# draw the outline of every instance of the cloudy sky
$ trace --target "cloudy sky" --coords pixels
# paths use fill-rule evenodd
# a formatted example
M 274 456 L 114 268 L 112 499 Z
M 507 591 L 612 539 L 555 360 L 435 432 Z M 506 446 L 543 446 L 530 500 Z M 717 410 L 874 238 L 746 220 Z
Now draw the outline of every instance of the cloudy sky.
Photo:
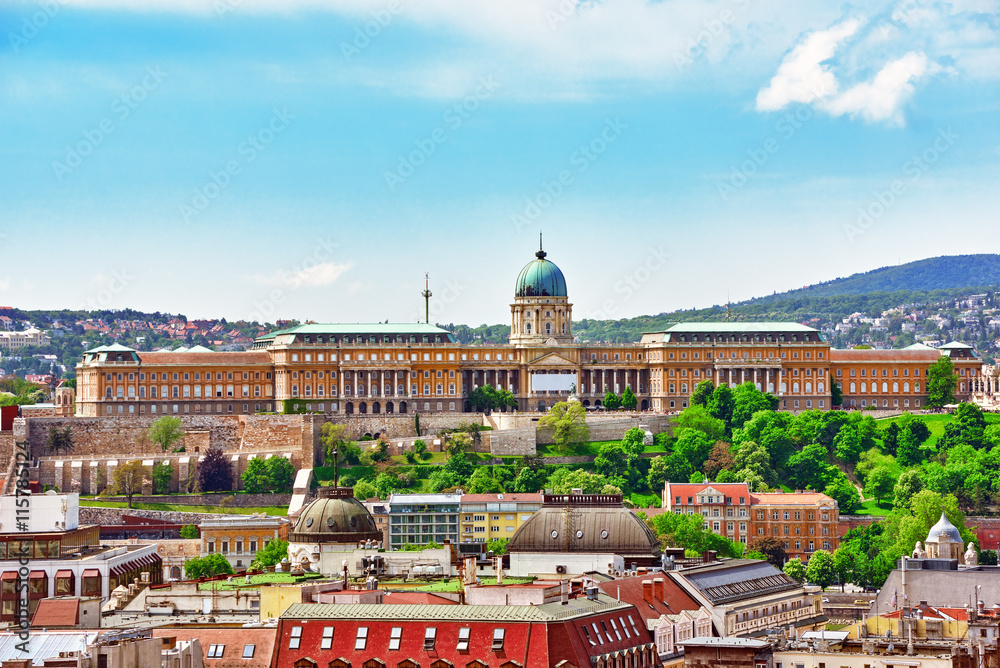
M 435 320 L 471 324 L 507 322 L 514 278 L 536 249 L 541 229 L 550 258 L 564 270 L 577 317 L 617 318 L 747 299 L 890 264 L 944 254 L 996 252 L 1000 190 L 1000 0 L 871 2 L 631 0 L 2 0 L 0 15 L 0 304 L 29 308 L 126 307 L 232 319 L 291 317 L 324 321 L 412 321 L 421 315 L 424 271 L 430 271 Z

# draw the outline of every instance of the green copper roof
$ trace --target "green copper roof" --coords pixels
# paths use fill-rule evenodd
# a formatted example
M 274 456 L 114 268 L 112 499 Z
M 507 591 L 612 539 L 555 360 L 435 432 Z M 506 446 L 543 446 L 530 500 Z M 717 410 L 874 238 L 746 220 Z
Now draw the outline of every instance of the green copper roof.
M 136 352 L 135 350 L 117 343 L 107 346 L 101 346 L 85 351 L 86 353 L 107 352 Z
M 436 334 L 451 336 L 449 331 L 439 327 L 423 323 L 357 323 L 355 324 L 303 324 L 273 332 L 257 337 L 257 340 L 268 340 L 280 335 L 291 334 L 330 335 L 380 334 L 389 335 L 404 334 L 425 335 Z
M 540 249 L 536 254 L 536 259 L 528 263 L 521 271 L 516 282 L 515 297 L 567 297 L 566 283 L 562 271 L 553 263 L 545 259 L 546 253 Z
M 781 322 L 704 322 L 700 323 L 679 323 L 664 331 L 670 333 L 712 333 L 716 332 L 737 333 L 754 333 L 787 332 L 796 333 L 817 332 L 814 328 L 795 323 Z

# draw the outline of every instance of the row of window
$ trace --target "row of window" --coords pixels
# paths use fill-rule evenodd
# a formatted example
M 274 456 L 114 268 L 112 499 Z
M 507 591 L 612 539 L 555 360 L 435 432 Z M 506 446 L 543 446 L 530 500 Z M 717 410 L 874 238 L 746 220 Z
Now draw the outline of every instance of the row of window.
M 407 395 L 404 385 L 398 385 L 394 395 L 392 385 L 385 385 L 382 389 L 375 385 L 371 386 L 359 385 L 355 386 L 349 385 L 343 385 L 344 397 L 356 396 L 361 397 L 370 396 L 375 397 L 380 396 L 380 389 L 384 392 L 384 396 L 432 396 L 430 383 L 424 383 L 422 395 L 417 384 L 412 384 L 409 389 L 411 394 Z M 302 387 L 301 396 L 308 398 L 314 396 L 314 386 L 309 384 Z M 315 385 L 315 397 L 323 397 L 326 393 L 326 387 L 322 385 Z M 291 389 L 291 397 L 296 398 L 300 397 L 300 388 L 299 384 L 292 384 Z M 444 395 L 444 387 L 443 383 L 436 383 L 434 395 Z M 329 385 L 329 397 L 337 396 L 338 385 Z M 448 383 L 448 395 L 456 396 L 456 384 Z
M 232 542 L 234 549 L 232 554 L 242 555 L 243 554 L 256 554 L 258 543 L 256 539 L 252 539 L 246 542 L 249 551 L 244 553 L 244 540 L 236 540 Z M 230 541 L 226 540 L 212 540 L 206 542 L 206 551 L 213 554 L 216 550 L 217 542 L 220 554 L 230 554 Z M 268 541 L 266 538 L 262 543 L 262 547 L 267 545 Z
M 198 381 L 202 380 L 202 372 L 175 372 L 171 374 L 166 372 L 150 372 L 149 377 L 150 382 L 159 380 L 166 381 L 170 380 L 179 381 L 182 375 L 184 381 L 194 380 Z M 124 373 L 106 373 L 106 382 L 116 381 L 123 382 L 126 377 Z M 250 380 L 250 372 L 235 372 L 237 376 L 242 375 L 242 380 Z M 136 373 L 127 373 L 127 379 L 130 383 L 136 380 Z M 226 372 L 225 380 L 234 381 L 234 372 Z M 213 372 L 204 372 L 204 379 L 208 381 L 212 380 Z M 139 381 L 146 381 L 147 373 L 141 372 L 138 376 Z M 215 379 L 222 381 L 224 376 L 222 372 L 215 372 Z M 261 372 L 253 372 L 254 380 L 261 380 Z M 264 379 L 271 380 L 271 372 L 264 372 Z
M 138 386 L 138 399 L 152 398 L 201 398 L 224 397 L 233 398 L 236 394 L 236 385 L 214 385 L 205 384 L 203 396 L 203 385 L 187 385 L 179 386 L 175 385 L 149 386 Z M 113 389 L 110 385 L 105 388 L 105 399 L 124 399 L 126 394 L 126 388 L 120 385 Z M 251 387 L 248 383 L 241 386 L 242 394 L 238 396 L 251 397 Z M 127 386 L 127 399 L 135 399 L 137 390 L 135 386 Z M 262 385 L 253 385 L 252 392 L 254 397 L 262 397 Z M 271 396 L 272 389 L 271 385 L 264 385 L 263 390 L 263 396 Z
M 860 393 L 865 393 L 869 392 L 868 385 L 865 381 L 860 382 Z M 873 381 L 870 387 L 870 393 L 879 393 L 878 382 Z M 881 384 L 881 393 L 889 393 L 889 383 L 884 381 Z M 892 393 L 900 393 L 900 386 L 899 382 L 892 382 Z M 857 382 L 852 381 L 849 386 L 851 394 L 857 393 Z M 910 393 L 910 382 L 903 382 L 902 387 L 903 393 Z M 918 382 L 913 383 L 913 393 L 920 393 L 921 384 Z
M 213 659 L 219 659 L 224 658 L 226 644 L 210 644 L 206 657 L 206 658 Z M 250 659 L 254 658 L 255 652 L 255 644 L 244 644 L 241 659 Z
M 175 414 L 182 412 L 186 414 L 191 412 L 191 404 L 183 404 L 183 408 L 177 404 L 170 405 L 162 403 L 159 412 L 163 414 L 171 413 Z M 105 414 L 110 416 L 114 413 L 121 414 L 126 413 L 124 405 L 118 403 L 117 410 L 110 404 L 105 406 Z M 220 414 L 224 412 L 232 414 L 235 406 L 231 403 L 225 405 L 221 404 L 216 404 L 215 412 Z M 254 412 L 271 411 L 273 406 L 269 403 L 265 404 L 254 403 Z M 249 414 L 249 404 L 243 402 L 241 414 Z M 212 404 L 206 403 L 204 407 L 204 413 L 213 413 Z M 152 414 L 158 414 L 158 406 L 152 403 L 149 407 Z M 202 413 L 202 404 L 194 404 L 194 413 Z M 128 405 L 128 414 L 136 414 L 135 405 Z M 140 405 L 138 413 L 142 414 L 146 413 L 146 405 Z
M 366 650 L 369 637 L 369 627 L 361 626 L 356 629 L 354 650 L 359 651 Z M 428 627 L 424 629 L 423 646 L 423 651 L 434 651 L 436 647 L 437 627 Z M 457 651 L 468 651 L 471 639 L 471 627 L 460 627 L 456 647 Z M 401 646 L 403 627 L 391 627 L 388 649 L 392 651 L 398 651 Z M 332 649 L 335 630 L 334 626 L 326 626 L 323 630 L 320 646 L 322 650 Z M 303 630 L 303 626 L 293 626 L 290 635 L 288 649 L 300 649 Z M 492 638 L 492 650 L 497 651 L 502 651 L 504 646 L 505 628 L 494 628 Z

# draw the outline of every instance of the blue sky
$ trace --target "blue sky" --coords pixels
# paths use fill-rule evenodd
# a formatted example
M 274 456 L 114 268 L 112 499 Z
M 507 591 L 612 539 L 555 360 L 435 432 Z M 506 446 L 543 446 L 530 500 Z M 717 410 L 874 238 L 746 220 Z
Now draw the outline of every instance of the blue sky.
M 415 320 L 422 312 L 423 273 L 430 270 L 437 321 L 473 324 L 507 322 L 514 279 L 544 231 L 546 251 L 565 272 L 576 317 L 618 318 L 745 299 L 890 264 L 944 254 L 995 252 L 1000 170 L 1000 0 L 835 4 L 823 2 L 487 0 L 312 0 L 44 0 L 0 5 L 0 303 L 27 308 L 130 307 L 228 319 L 290 317 L 323 321 Z

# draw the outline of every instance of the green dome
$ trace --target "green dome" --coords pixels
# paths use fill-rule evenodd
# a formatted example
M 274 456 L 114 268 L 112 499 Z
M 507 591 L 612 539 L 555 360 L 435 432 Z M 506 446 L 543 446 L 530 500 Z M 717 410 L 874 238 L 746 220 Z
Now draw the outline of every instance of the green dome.
M 515 297 L 567 297 L 567 292 L 565 280 L 562 271 L 553 263 L 545 259 L 546 253 L 540 249 L 536 254 L 537 259 L 530 262 L 523 268 L 518 277 L 515 290 Z

